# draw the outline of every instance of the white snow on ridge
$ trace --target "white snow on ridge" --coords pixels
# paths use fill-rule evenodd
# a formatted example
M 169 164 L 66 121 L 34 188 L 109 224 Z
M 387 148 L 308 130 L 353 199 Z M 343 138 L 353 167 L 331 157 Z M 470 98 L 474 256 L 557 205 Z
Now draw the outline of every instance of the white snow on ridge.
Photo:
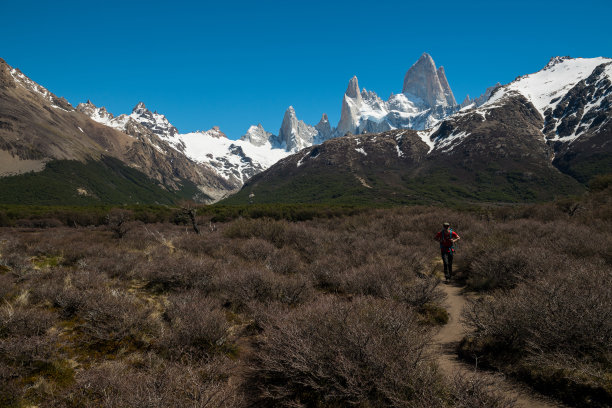
M 212 164 L 223 177 L 227 179 L 236 174 L 233 170 L 234 167 L 240 174 L 240 178 L 242 182 L 246 181 L 242 175 L 242 170 L 251 166 L 249 161 L 231 151 L 241 148 L 247 158 L 251 159 L 266 169 L 281 159 L 292 153 L 281 149 L 273 149 L 269 143 L 260 146 L 256 146 L 247 141 L 241 140 L 231 140 L 224 137 L 216 137 L 206 132 L 194 132 L 191 133 L 175 135 L 174 139 L 182 141 L 185 145 L 184 153 L 193 160 L 202 163 L 207 163 Z M 228 167 L 219 168 L 214 162 L 221 162 L 224 161 L 232 165 L 232 168 Z
M 436 140 L 437 144 L 436 148 L 446 152 L 453 150 L 456 146 L 460 144 L 461 141 L 471 134 L 465 131 L 463 131 L 456 134 L 452 134 L 445 138 L 440 140 Z
M 397 153 L 400 158 L 405 156 L 403 152 L 401 150 L 398 144 L 395 145 Z
M 580 81 L 588 77 L 598 65 L 612 61 L 612 59 L 601 57 L 595 58 L 584 58 L 566 59 L 549 65 L 540 71 L 535 73 L 523 76 L 511 83 L 505 86 L 502 91 L 497 92 L 482 106 L 489 107 L 500 101 L 509 91 L 517 91 L 529 99 L 542 115 L 549 107 L 554 109 L 556 105 L 557 101 L 550 103 L 553 99 L 560 98 Z
M 355 148 L 355 152 L 356 151 L 366 156 L 367 156 L 367 152 L 364 152 L 366 151 L 362 148 Z
M 429 150 L 428 150 L 427 154 L 431 153 L 435 147 L 435 142 L 431 140 L 431 136 L 438 130 L 442 122 L 439 122 L 437 125 L 429 129 L 421 131 L 417 131 L 417 135 L 421 138 L 421 140 L 429 146 Z

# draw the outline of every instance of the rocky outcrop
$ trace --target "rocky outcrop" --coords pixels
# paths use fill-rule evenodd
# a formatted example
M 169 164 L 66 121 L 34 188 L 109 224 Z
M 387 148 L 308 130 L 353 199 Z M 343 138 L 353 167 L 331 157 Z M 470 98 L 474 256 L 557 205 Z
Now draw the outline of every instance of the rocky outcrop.
M 429 54 L 424 53 L 419 59 L 407 72 L 405 76 L 402 92 L 420 99 L 424 105 L 428 107 L 441 106 L 450 106 L 457 105 L 449 86 L 443 69 L 438 71 L 433 60 Z
M 443 90 L 447 103 L 451 106 L 456 105 L 457 103 L 454 96 L 447 79 L 445 74 L 444 67 L 440 66 L 437 71 L 437 75 Z
M 350 80 L 344 95 L 341 110 L 341 117 L 337 127 L 336 135 L 343 136 L 347 134 L 355 134 L 360 122 L 360 108 L 363 103 L 359 89 L 358 80 L 356 76 L 353 76 Z
M 378 133 L 394 129 L 404 128 L 420 130 L 433 126 L 440 120 L 450 115 L 459 109 L 445 75 L 444 68 L 436 70 L 434 62 L 428 54 L 424 54 L 411 68 L 406 75 L 404 82 L 404 93 L 392 94 L 387 101 L 382 100 L 375 92 L 364 89 L 360 92 L 357 77 L 353 77 L 349 82 L 347 89 L 343 98 L 340 121 L 334 133 L 335 137 L 349 134 Z
M 276 141 L 277 147 L 283 148 L 287 151 L 298 151 L 304 148 L 312 145 L 316 135 L 317 135 L 317 130 L 313 127 L 305 123 L 297 118 L 294 107 L 290 106 L 286 111 Z
M 319 144 L 333 137 L 333 130 L 330 125 L 328 117 L 326 113 L 324 113 L 318 124 L 315 127 L 317 134 L 314 141 L 315 144 Z
M 163 138 L 171 138 L 178 134 L 178 130 L 172 125 L 170 123 L 164 115 L 149 111 L 143 102 L 139 102 L 133 109 L 130 117 L 149 129 L 154 133 Z
M 265 130 L 261 124 L 257 124 L 259 125 L 254 125 L 250 126 L 245 135 L 242 136 L 241 139 L 250 143 L 256 146 L 262 146 L 269 143 L 271 139 L 275 136 L 270 132 L 265 131 Z

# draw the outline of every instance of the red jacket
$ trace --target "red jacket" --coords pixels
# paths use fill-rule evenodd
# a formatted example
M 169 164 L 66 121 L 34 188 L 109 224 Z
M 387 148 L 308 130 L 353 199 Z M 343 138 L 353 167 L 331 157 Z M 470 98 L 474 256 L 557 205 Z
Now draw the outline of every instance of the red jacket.
M 440 231 L 436 234 L 435 238 L 440 244 L 440 248 L 442 252 L 448 253 L 454 251 L 452 239 L 456 239 L 460 238 L 456 232 L 451 230 L 451 234 L 444 230 Z

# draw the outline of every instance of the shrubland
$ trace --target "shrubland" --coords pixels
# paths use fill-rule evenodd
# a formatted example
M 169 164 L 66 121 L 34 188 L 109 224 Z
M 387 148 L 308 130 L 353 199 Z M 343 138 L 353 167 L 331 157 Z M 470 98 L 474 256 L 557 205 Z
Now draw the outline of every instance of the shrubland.
M 447 321 L 437 259 L 439 251 L 432 237 L 446 219 L 461 236 L 456 255 L 458 277 L 473 294 L 463 316 L 470 331 L 457 351 L 466 359 L 478 361 L 479 366 L 504 372 L 571 403 L 584 406 L 606 406 L 612 393 L 610 275 L 612 260 L 610 194 L 606 187 L 585 199 L 526 206 L 453 209 L 430 207 L 402 207 L 383 209 L 280 206 L 261 208 L 199 208 L 200 235 L 180 219 L 180 211 L 162 208 L 78 211 L 84 222 L 67 222 L 59 209 L 2 209 L 0 219 L 5 225 L 0 232 L 0 406 L 80 407 L 169 406 L 220 407 L 260 406 L 315 407 L 510 407 L 513 403 L 491 389 L 481 377 L 447 379 L 440 373 L 430 345 L 437 328 Z M 57 219 L 38 226 L 33 220 Z

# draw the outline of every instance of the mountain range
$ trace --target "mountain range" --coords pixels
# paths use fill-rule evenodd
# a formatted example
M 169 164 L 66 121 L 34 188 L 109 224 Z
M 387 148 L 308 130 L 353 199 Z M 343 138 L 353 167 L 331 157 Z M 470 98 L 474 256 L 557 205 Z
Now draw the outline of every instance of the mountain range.
M 542 200 L 583 192 L 585 183 L 594 176 L 612 172 L 612 59 L 555 57 L 537 73 L 519 77 L 511 83 L 491 90 L 485 102 L 469 101 L 459 110 L 425 130 L 395 130 L 336 138 L 288 157 L 248 181 L 239 193 L 227 199 L 224 203 L 269 202 L 403 203 L 443 202 L 518 202 Z
M 0 191 L 0 200 L 38 203 L 147 202 L 171 202 L 183 197 L 211 203 L 238 192 L 226 202 L 246 202 L 248 195 L 254 194 L 258 201 L 386 201 L 409 202 L 453 199 L 507 201 L 551 198 L 554 194 L 578 193 L 591 176 L 610 171 L 610 97 L 611 59 L 554 57 L 542 71 L 518 78 L 508 85 L 495 84 L 479 97 L 457 103 L 442 67 L 438 67 L 426 52 L 406 73 L 401 93 L 391 95 L 385 102 L 374 91 L 360 90 L 357 77 L 351 78 L 342 100 L 340 122 L 332 128 L 325 113 L 315 127 L 298 120 L 294 107 L 287 108 L 277 135 L 265 130 L 260 124 L 251 126 L 239 140 L 230 140 L 219 128 L 182 134 L 162 114 L 148 110 L 142 101 L 128 114 L 115 115 L 87 100 L 75 108 L 0 59 Z M 81 174 L 103 174 L 101 183 Z

